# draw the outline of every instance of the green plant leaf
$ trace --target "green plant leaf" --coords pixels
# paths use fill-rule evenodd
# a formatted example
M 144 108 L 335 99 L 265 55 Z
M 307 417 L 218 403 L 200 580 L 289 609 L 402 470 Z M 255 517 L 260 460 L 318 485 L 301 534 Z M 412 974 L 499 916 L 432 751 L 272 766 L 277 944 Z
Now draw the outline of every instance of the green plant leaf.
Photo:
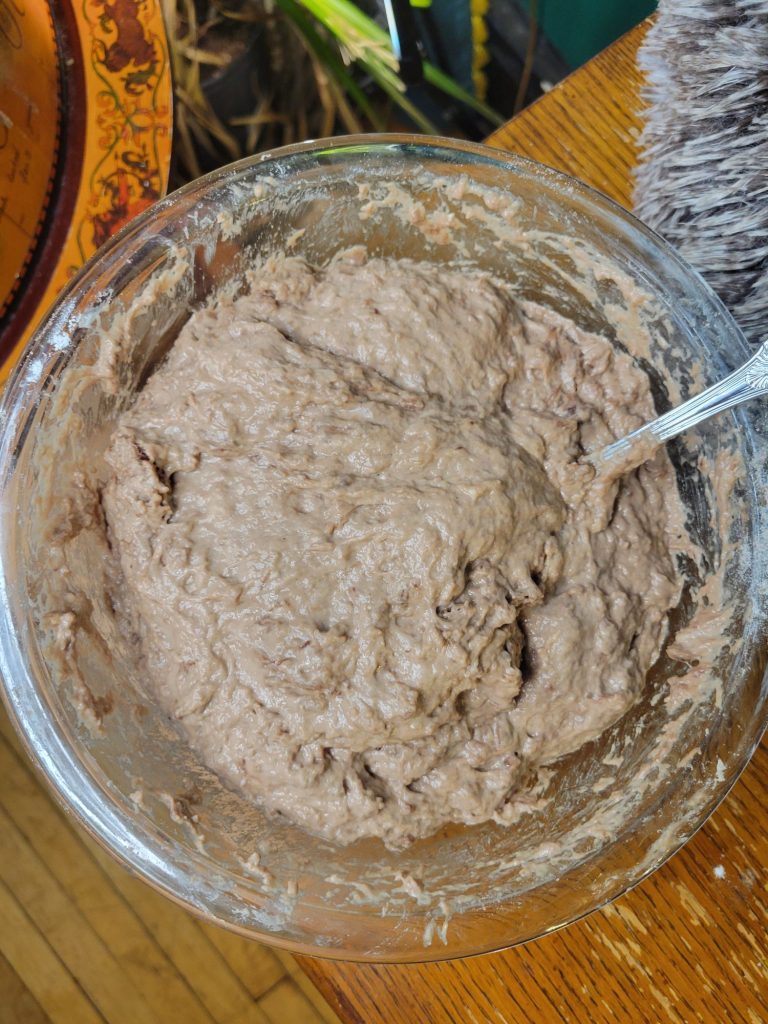
M 275 0 L 276 4 L 289 18 L 305 41 L 306 45 L 312 50 L 325 69 L 352 100 L 359 110 L 370 122 L 376 130 L 383 130 L 384 125 L 381 118 L 372 105 L 362 89 L 347 70 L 340 57 L 316 30 L 312 22 L 297 0 Z
M 446 94 L 468 106 L 480 114 L 490 123 L 497 127 L 503 124 L 505 120 L 497 111 L 467 91 L 451 77 L 427 61 L 424 65 L 424 74 L 427 81 Z
M 332 33 L 351 56 L 363 65 L 386 93 L 425 131 L 434 134 L 437 130 L 430 120 L 404 96 L 405 86 L 397 73 L 397 62 L 391 48 L 391 42 L 387 32 L 350 0 L 296 0 Z M 452 78 L 430 63 L 424 62 L 424 72 L 426 81 L 447 95 L 474 110 L 496 126 L 502 124 L 504 119 L 489 106 L 475 97 Z
M 380 75 L 378 69 L 366 64 L 369 72 L 386 94 L 389 95 L 402 111 L 408 115 L 423 132 L 434 135 L 439 134 L 439 129 L 425 114 L 408 99 L 403 91 L 395 84 L 391 80 L 390 76 Z

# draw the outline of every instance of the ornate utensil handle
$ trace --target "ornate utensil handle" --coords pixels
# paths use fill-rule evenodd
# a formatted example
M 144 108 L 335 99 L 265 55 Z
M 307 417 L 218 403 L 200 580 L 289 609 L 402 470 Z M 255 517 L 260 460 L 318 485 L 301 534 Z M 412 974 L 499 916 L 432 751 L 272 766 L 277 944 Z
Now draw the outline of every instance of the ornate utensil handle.
M 655 447 L 716 414 L 752 398 L 768 393 L 768 341 L 765 341 L 750 359 L 724 379 L 683 404 L 608 446 L 588 459 L 596 465 L 606 469 L 605 463 L 620 460 L 629 469 L 633 465 L 631 456 L 636 450 L 639 457 L 636 464 L 645 461 Z

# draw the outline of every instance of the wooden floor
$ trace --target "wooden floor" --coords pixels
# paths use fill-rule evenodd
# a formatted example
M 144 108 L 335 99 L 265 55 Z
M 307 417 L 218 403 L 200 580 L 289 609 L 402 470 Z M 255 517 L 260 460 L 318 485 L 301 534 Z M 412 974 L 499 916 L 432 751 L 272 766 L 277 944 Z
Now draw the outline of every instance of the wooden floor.
M 340 1024 L 335 1015 L 290 955 L 276 952 L 199 921 L 124 871 L 56 807 L 21 749 L 4 712 L 0 709 L 0 1008 L 0 1024 L 184 1024 Z

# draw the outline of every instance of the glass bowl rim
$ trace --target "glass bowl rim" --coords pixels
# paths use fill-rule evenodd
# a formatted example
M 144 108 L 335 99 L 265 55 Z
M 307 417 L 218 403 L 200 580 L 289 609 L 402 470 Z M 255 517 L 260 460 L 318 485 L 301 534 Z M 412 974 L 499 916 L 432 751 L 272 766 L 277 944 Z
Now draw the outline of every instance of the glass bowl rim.
M 191 855 L 179 858 L 179 848 L 164 836 L 160 839 L 127 817 L 84 770 L 75 749 L 60 735 L 25 663 L 23 646 L 11 622 L 6 566 L 0 558 L 0 689 L 12 722 L 30 758 L 42 772 L 60 805 L 106 850 L 126 868 L 188 911 L 244 935 L 299 953 L 335 959 L 375 962 L 424 962 L 481 954 L 520 944 L 565 927 L 593 913 L 643 881 L 691 839 L 727 795 L 750 760 L 768 722 L 766 713 L 743 756 L 692 820 L 651 865 L 618 881 L 608 894 L 586 910 L 580 910 L 546 928 L 514 940 L 440 950 L 433 948 L 367 956 L 343 948 L 300 943 L 216 914 L 203 899 L 193 900 L 189 893 L 199 886 L 199 866 L 211 862 Z M 227 165 L 189 183 L 150 206 L 109 239 L 72 277 L 32 336 L 10 376 L 0 400 L 0 495 L 4 495 L 13 473 L 16 428 L 31 402 L 39 402 L 49 381 L 58 377 L 55 371 L 28 384 L 26 374 L 30 363 L 49 348 L 62 352 L 77 342 L 56 346 L 51 339 L 65 325 L 77 296 L 89 287 L 91 276 L 113 269 L 121 252 L 142 236 L 160 212 L 170 212 L 181 198 L 204 193 L 252 168 L 268 169 L 271 164 L 302 156 L 311 158 L 360 153 L 427 156 L 495 167 L 511 175 L 549 184 L 555 190 L 566 190 L 609 217 L 617 229 L 640 238 L 693 283 L 694 290 L 716 320 L 723 318 L 740 359 L 750 351 L 743 334 L 722 302 L 701 277 L 667 242 L 616 202 L 572 176 L 531 159 L 482 144 L 409 134 L 362 134 L 306 141 L 252 156 Z M 171 849 L 177 856 L 170 867 L 166 856 Z M 493 910 L 500 915 L 505 911 L 503 900 Z M 344 916 L 350 912 L 335 908 L 330 912 Z M 75 792 L 73 777 L 81 789 Z

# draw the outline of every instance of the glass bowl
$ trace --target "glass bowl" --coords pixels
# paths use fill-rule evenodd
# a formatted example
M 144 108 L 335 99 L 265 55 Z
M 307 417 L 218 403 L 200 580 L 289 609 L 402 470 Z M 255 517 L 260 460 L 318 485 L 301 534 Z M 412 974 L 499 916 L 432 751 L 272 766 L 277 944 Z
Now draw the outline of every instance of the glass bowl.
M 729 413 L 670 446 L 690 531 L 704 550 L 704 575 L 688 588 L 675 622 L 683 624 L 700 601 L 709 601 L 721 647 L 706 665 L 665 654 L 650 673 L 642 702 L 599 739 L 553 766 L 549 802 L 535 807 L 514 826 L 451 827 L 396 854 L 371 839 L 342 849 L 261 812 L 209 773 L 144 693 L 108 625 L 92 611 L 101 642 L 79 641 L 76 672 L 53 654 L 39 593 L 53 569 L 41 532 L 46 500 L 65 501 L 73 485 L 65 469 L 70 455 L 98 460 L 117 412 L 131 399 L 193 309 L 219 290 L 237 290 L 247 265 L 283 249 L 321 263 L 343 248 L 360 242 L 376 253 L 485 267 L 515 283 L 520 295 L 544 303 L 629 351 L 648 371 L 659 411 L 725 374 L 748 355 L 746 343 L 731 317 L 699 277 L 660 239 L 616 205 L 579 183 L 532 162 L 476 145 L 403 136 L 371 136 L 307 143 L 233 164 L 184 187 L 139 216 L 76 275 L 29 345 L 3 396 L 0 442 L 0 664 L 8 709 L 24 741 L 64 806 L 125 866 L 192 911 L 241 933 L 297 952 L 359 960 L 419 961 L 491 951 L 536 937 L 590 912 L 646 877 L 687 840 L 723 798 L 754 750 L 766 720 L 765 638 L 768 535 L 764 446 L 767 418 L 760 402 Z M 729 488 L 717 484 L 714 466 L 735 466 Z

